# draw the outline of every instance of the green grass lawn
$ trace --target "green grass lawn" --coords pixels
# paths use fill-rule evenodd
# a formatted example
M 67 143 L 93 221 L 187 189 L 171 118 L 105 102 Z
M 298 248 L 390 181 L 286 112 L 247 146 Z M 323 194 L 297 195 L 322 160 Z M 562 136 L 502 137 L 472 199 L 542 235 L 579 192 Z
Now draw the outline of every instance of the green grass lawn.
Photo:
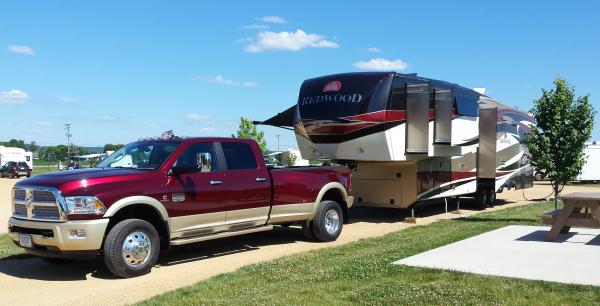
M 8 234 L 0 234 L 0 260 L 7 259 L 11 259 L 25 257 L 29 256 L 19 247 L 14 244 Z
M 271 261 L 247 266 L 231 273 L 222 274 L 196 284 L 161 295 L 140 303 L 146 305 L 262 304 L 283 304 L 305 305 L 310 304 L 425 305 L 435 304 L 450 305 L 535 304 L 539 305 L 596 304 L 600 301 L 600 288 L 590 286 L 568 285 L 555 283 L 486 276 L 465 273 L 392 265 L 394 261 L 485 232 L 513 224 L 524 225 L 537 225 L 540 213 L 553 209 L 553 204 L 549 202 L 513 208 L 496 212 L 483 213 L 467 218 L 437 222 L 430 225 L 414 227 L 377 238 L 367 239 L 341 246 L 308 252 Z

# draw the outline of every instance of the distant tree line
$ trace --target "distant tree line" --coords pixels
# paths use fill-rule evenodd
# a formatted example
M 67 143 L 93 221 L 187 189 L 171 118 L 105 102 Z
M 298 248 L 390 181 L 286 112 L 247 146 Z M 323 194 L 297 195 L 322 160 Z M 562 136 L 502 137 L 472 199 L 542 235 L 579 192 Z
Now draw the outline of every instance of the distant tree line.
M 21 148 L 33 152 L 38 152 L 38 158 L 42 160 L 57 161 L 69 161 L 68 148 L 66 145 L 48 146 L 41 147 L 34 141 L 28 144 L 26 144 L 23 140 L 17 139 L 11 139 L 6 142 L 0 142 L 0 146 L 13 147 Z M 125 144 L 109 144 L 104 144 L 103 152 L 110 151 L 115 151 L 123 147 Z M 77 152 L 78 155 L 84 155 L 92 153 L 81 147 L 72 144 L 71 148 L 71 152 Z
M 57 161 L 65 161 L 69 160 L 68 151 L 68 147 L 65 145 L 59 145 L 55 146 L 48 146 L 38 149 L 38 158 L 42 160 Z M 73 152 L 77 152 L 78 155 L 85 155 L 90 153 L 90 152 L 78 146 L 72 145 L 71 148 L 71 155 L 73 155 L 72 151 Z
M 23 140 L 13 139 L 11 139 L 7 142 L 0 142 L 0 146 L 11 147 L 15 147 L 25 149 L 33 152 L 40 148 L 39 147 L 34 140 L 30 144 L 26 144 Z
M 111 144 L 109 143 L 104 145 L 103 150 L 104 152 L 111 151 L 116 151 L 121 148 L 125 146 L 124 144 Z

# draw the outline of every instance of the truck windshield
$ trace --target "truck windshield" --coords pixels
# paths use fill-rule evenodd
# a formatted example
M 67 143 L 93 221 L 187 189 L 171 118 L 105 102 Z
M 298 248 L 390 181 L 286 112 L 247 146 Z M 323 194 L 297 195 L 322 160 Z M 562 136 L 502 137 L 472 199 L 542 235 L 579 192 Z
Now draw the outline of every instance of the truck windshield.
M 170 155 L 177 147 L 180 143 L 172 142 L 149 141 L 151 142 L 137 142 L 129 144 L 113 153 L 100 163 L 98 164 L 97 168 L 122 168 L 145 169 L 156 169 L 163 164 Z

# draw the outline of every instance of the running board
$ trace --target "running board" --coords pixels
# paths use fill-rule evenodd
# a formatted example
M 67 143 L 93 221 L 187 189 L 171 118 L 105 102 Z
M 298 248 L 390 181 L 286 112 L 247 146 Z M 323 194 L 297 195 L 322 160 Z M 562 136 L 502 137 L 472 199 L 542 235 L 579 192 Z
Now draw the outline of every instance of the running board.
M 169 241 L 171 245 L 174 246 L 192 243 L 222 238 L 252 233 L 265 231 L 272 230 L 274 226 L 270 225 L 268 226 L 264 226 L 235 231 L 223 232 L 218 233 L 209 235 L 198 236 L 186 238 L 182 238 Z

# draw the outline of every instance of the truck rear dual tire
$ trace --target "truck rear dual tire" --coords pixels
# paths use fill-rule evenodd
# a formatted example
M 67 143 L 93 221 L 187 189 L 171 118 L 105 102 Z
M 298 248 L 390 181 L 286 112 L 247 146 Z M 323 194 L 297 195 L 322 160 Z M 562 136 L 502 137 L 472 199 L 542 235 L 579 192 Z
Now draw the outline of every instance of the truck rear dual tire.
M 343 226 L 343 212 L 338 202 L 326 200 L 319 203 L 314 219 L 308 222 L 302 224 L 302 230 L 305 237 L 312 240 L 312 239 L 323 242 L 335 241 L 341 233 Z
M 104 243 L 104 262 L 107 268 L 115 275 L 119 277 L 126 278 L 140 276 L 149 273 L 158 260 L 160 249 L 160 244 L 158 232 L 151 224 L 146 221 L 138 219 L 126 219 L 116 224 L 109 232 Z

